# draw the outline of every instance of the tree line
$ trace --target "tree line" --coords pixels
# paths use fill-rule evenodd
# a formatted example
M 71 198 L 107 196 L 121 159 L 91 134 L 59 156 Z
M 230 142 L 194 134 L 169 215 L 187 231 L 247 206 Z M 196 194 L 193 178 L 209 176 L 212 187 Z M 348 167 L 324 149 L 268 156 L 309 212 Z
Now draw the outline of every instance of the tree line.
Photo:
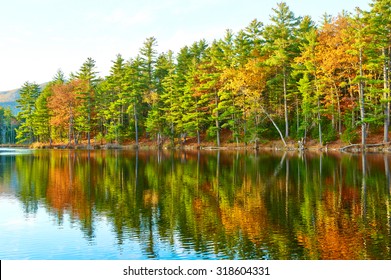
M 257 143 L 272 139 L 280 139 L 286 146 L 287 140 L 316 139 L 321 145 L 339 139 L 347 143 L 359 142 L 364 146 L 369 133 L 384 133 L 383 142 L 389 143 L 390 104 L 391 33 L 391 0 L 372 0 L 369 12 L 357 8 L 354 13 L 342 12 L 336 17 L 325 15 L 318 25 L 308 16 L 296 16 L 284 2 L 278 4 L 272 11 L 269 24 L 265 24 L 255 18 L 248 26 L 236 33 L 227 29 L 224 37 L 209 43 L 203 39 L 183 48 L 176 54 L 170 51 L 159 54 L 156 49 L 158 41 L 153 37 L 147 38 L 137 55 L 127 60 L 118 54 L 113 62 L 109 75 L 104 78 L 99 78 L 94 59 L 88 58 L 79 69 L 67 79 L 61 69 L 42 91 L 36 83 L 25 82 L 20 92 L 18 120 L 20 124 L 16 130 L 16 140 L 20 143 L 47 142 L 67 142 L 71 144 L 86 143 L 90 146 L 92 140 L 104 143 L 122 143 L 133 141 L 138 145 L 141 137 L 155 140 L 158 146 L 168 143 L 172 146 L 185 143 L 190 136 L 200 145 L 205 141 L 214 141 L 217 146 L 221 145 L 222 132 L 229 136 L 232 143 Z

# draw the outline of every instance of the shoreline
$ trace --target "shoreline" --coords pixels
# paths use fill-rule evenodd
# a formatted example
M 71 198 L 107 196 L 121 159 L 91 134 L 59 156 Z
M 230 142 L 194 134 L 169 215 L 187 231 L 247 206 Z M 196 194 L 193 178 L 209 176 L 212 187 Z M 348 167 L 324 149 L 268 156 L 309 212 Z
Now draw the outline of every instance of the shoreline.
M 271 151 L 302 152 L 306 151 L 313 152 L 327 152 L 329 151 L 345 153 L 360 153 L 364 151 L 359 144 L 346 144 L 339 142 L 329 143 L 326 145 L 322 146 L 318 143 L 313 142 L 303 145 L 299 143 L 291 141 L 287 142 L 287 146 L 283 146 L 279 141 L 270 141 L 266 143 L 259 144 L 256 146 L 253 144 L 247 145 L 243 143 L 236 144 L 232 143 L 224 143 L 219 147 L 212 144 L 214 143 L 204 143 L 199 146 L 193 143 L 181 145 L 177 145 L 173 147 L 167 146 L 159 146 L 149 141 L 140 142 L 138 146 L 134 143 L 120 144 L 112 144 L 108 143 L 104 144 L 93 144 L 88 147 L 88 145 L 84 143 L 75 145 L 76 144 L 54 143 L 56 144 L 42 143 L 34 143 L 30 145 L 26 144 L 0 144 L 0 148 L 22 148 L 37 149 L 88 150 L 156 150 L 160 149 L 165 150 L 190 150 L 221 151 Z M 369 143 L 366 145 L 365 152 L 387 153 L 391 153 L 391 142 L 386 143 Z

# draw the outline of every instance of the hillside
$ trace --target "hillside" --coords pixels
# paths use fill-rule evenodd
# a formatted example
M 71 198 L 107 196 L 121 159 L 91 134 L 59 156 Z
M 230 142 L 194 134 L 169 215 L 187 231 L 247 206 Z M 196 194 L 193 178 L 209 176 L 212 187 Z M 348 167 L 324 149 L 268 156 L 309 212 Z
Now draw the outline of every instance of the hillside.
M 19 97 L 19 90 L 21 89 L 13 89 L 15 90 L 4 91 L 0 91 L 0 103 L 8 102 L 12 102 L 16 101 Z
M 0 106 L 5 108 L 10 107 L 14 115 L 15 114 L 16 114 L 18 110 L 16 107 L 17 103 L 16 101 L 19 97 L 19 93 L 20 89 L 15 89 L 13 90 L 5 91 L 1 91 L 0 94 Z
M 19 87 L 19 89 L 15 89 L 6 91 L 0 91 L 0 106 L 5 108 L 10 107 L 14 115 L 15 113 L 15 116 L 18 112 L 17 104 L 16 100 L 19 99 L 20 95 L 19 96 L 20 89 Z M 43 83 L 39 85 L 41 89 L 41 90 L 45 87 L 47 83 Z

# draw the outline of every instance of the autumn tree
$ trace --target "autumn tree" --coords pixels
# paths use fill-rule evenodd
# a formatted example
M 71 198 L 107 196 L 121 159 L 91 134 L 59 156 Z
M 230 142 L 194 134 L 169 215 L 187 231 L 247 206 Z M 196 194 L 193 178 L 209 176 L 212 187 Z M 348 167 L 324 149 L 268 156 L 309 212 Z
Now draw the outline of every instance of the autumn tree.
M 184 143 L 188 137 L 196 137 L 199 146 L 203 134 L 209 139 L 214 138 L 217 146 L 221 146 L 221 133 L 232 136 L 232 141 L 239 143 L 257 142 L 262 138 L 270 139 L 280 137 L 286 147 L 286 138 L 318 138 L 321 145 L 341 137 L 346 142 L 355 142 L 360 127 L 362 146 L 366 145 L 367 133 L 382 126 L 384 131 L 383 141 L 388 142 L 390 115 L 390 45 L 391 39 L 390 0 L 373 0 L 367 13 L 358 9 L 356 15 L 343 12 L 335 17 L 325 15 L 323 20 L 317 27 L 309 16 L 296 17 L 285 3 L 279 3 L 270 16 L 270 23 L 266 25 L 255 19 L 245 28 L 235 33 L 228 29 L 221 39 L 214 40 L 209 44 L 204 40 L 182 47 L 177 54 L 170 51 L 158 54 L 156 37 L 150 37 L 145 40 L 138 53 L 126 61 L 120 54 L 114 59 L 109 75 L 103 79 L 98 78 L 95 61 L 89 58 L 84 62 L 77 73 L 71 76 L 71 82 L 50 83 L 42 90 L 34 84 L 26 83 L 21 90 L 21 97 L 18 101 L 20 127 L 16 130 L 18 142 L 49 141 L 67 136 L 69 144 L 85 138 L 90 149 L 92 136 L 97 140 L 120 143 L 134 139 L 137 147 L 141 137 L 156 139 L 159 146 L 163 143 L 165 137 L 170 138 L 173 146 L 175 138 Z
M 84 86 L 85 88 L 84 82 L 80 80 L 72 80 L 66 83 L 57 83 L 52 86 L 52 95 L 48 99 L 48 103 L 47 105 L 50 110 L 52 115 L 50 121 L 50 123 L 53 128 L 60 137 L 60 140 L 62 140 L 62 134 L 67 132 L 68 144 L 71 144 L 73 139 L 74 144 L 78 144 L 78 133 L 75 129 L 75 124 L 76 120 L 79 116 L 80 112 L 78 109 L 78 107 L 81 101 L 77 96 L 77 91 Z

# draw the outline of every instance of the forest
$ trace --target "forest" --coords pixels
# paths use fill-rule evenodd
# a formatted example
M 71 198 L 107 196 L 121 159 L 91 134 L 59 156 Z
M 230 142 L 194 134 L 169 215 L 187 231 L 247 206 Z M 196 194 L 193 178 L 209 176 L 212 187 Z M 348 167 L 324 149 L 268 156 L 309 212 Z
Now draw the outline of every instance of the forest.
M 325 14 L 318 25 L 308 16 L 296 16 L 284 2 L 279 3 L 272 11 L 267 25 L 255 19 L 246 27 L 236 33 L 227 29 L 223 38 L 208 42 L 204 39 L 183 47 L 176 54 L 171 51 L 157 53 L 158 40 L 154 37 L 147 38 L 136 55 L 127 60 L 119 53 L 113 61 L 109 75 L 103 78 L 98 76 L 98 71 L 94 59 L 88 57 L 76 73 L 71 73 L 68 79 L 60 69 L 48 84 L 41 90 L 38 84 L 27 82 L 21 88 L 16 119 L 5 109 L 0 110 L 1 142 L 34 143 L 66 143 L 70 145 L 101 143 L 123 144 L 132 143 L 137 147 L 144 138 L 155 142 L 157 147 L 175 147 L 188 143 L 190 139 L 199 147 L 205 142 L 211 142 L 218 147 L 227 143 L 242 145 L 262 143 L 272 140 L 279 140 L 285 147 L 289 141 L 317 141 L 321 146 L 337 140 L 347 144 L 356 143 L 365 147 L 369 135 L 381 135 L 382 143 L 389 143 L 390 104 L 391 31 L 391 0 L 372 0 L 369 11 L 364 11 L 358 8 L 352 13 L 344 11 L 334 17 Z

